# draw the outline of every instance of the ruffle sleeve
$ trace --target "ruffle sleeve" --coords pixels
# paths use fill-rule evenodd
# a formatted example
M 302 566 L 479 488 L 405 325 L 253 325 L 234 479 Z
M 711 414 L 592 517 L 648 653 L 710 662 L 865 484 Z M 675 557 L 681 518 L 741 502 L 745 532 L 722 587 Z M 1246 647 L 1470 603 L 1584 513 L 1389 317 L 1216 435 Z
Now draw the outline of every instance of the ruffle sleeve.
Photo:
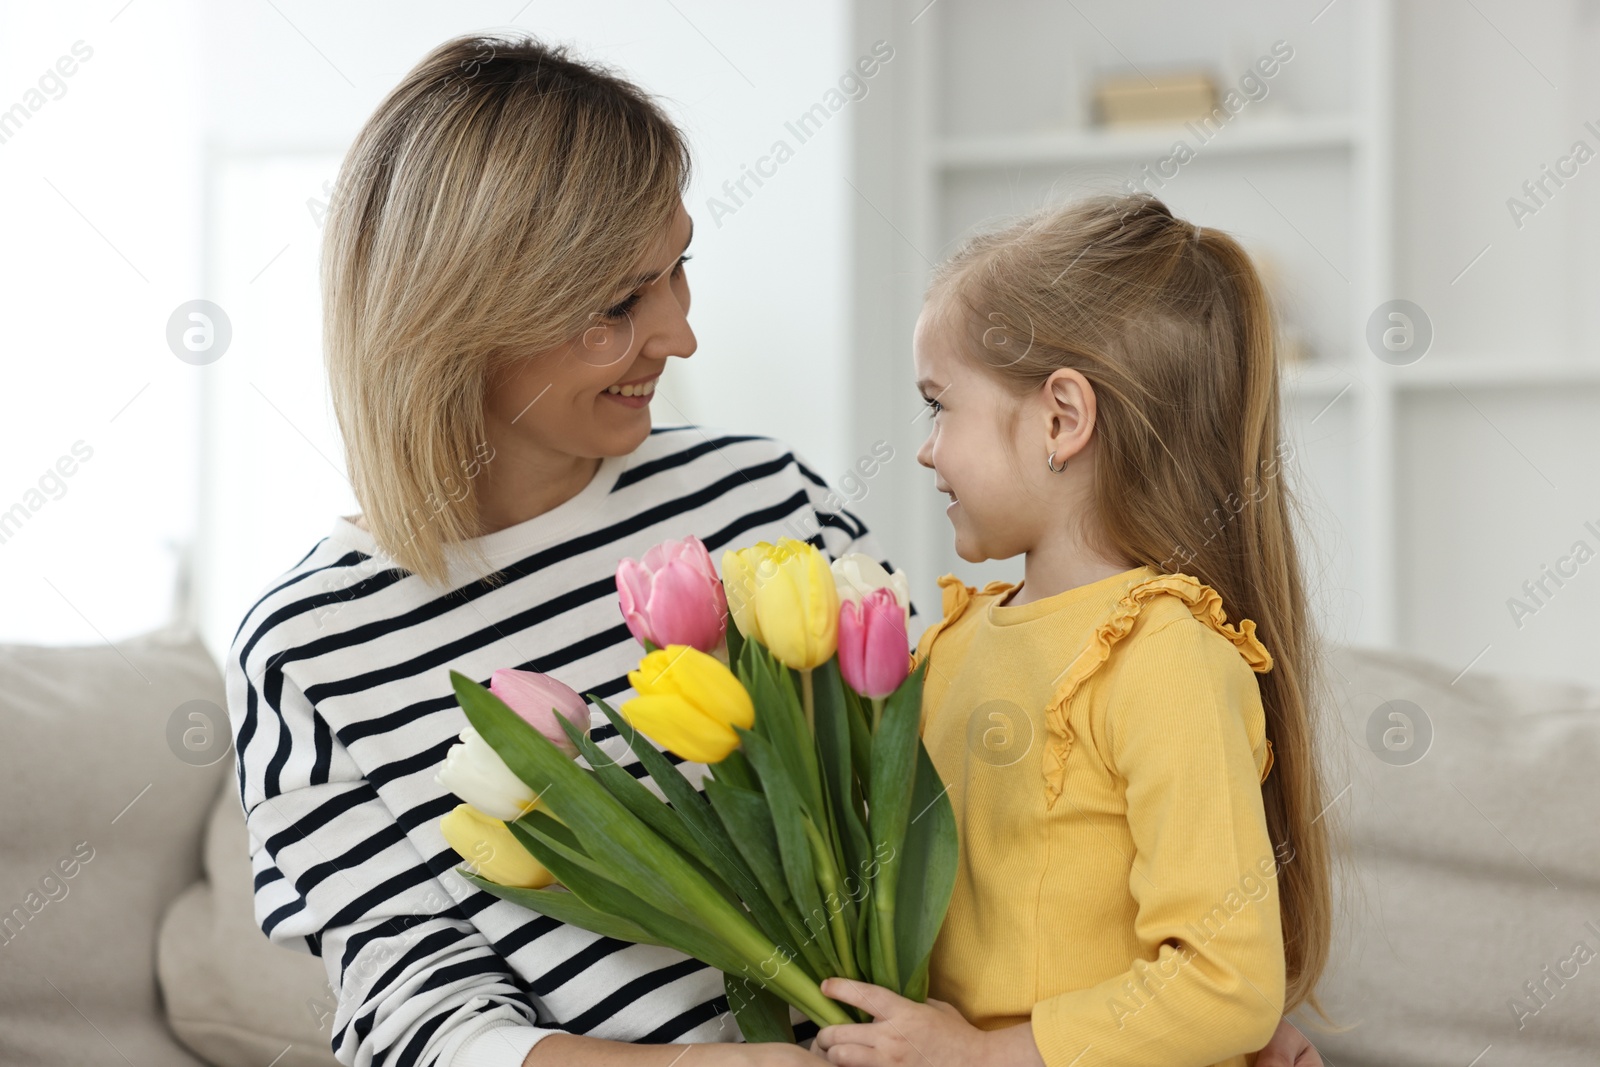
M 1229 625 L 1219 592 L 1186 573 L 1165 574 L 1136 584 L 1127 590 L 1110 617 L 1097 627 L 1057 687 L 1045 712 L 1048 735 L 1042 754 L 1047 806 L 1052 808 L 1063 790 L 1065 763 L 1076 738 L 1068 719 L 1068 705 L 1085 681 L 1109 658 L 1113 645 L 1130 633 L 1141 610 L 1151 599 L 1164 594 L 1176 596 L 1188 606 L 1195 617 L 1229 640 L 1256 674 L 1272 670 L 1272 657 L 1255 635 L 1256 624 L 1250 619 L 1241 620 L 1237 629 Z M 1273 764 L 1270 738 L 1254 753 L 1261 781 L 1265 779 Z
M 987 595 L 1009 589 L 1013 583 L 1001 581 L 990 582 L 981 591 L 965 584 L 954 574 L 945 574 L 938 579 L 942 598 L 942 618 L 929 626 L 922 634 L 912 655 L 911 666 L 912 671 L 926 658 L 938 633 L 961 616 L 974 596 Z

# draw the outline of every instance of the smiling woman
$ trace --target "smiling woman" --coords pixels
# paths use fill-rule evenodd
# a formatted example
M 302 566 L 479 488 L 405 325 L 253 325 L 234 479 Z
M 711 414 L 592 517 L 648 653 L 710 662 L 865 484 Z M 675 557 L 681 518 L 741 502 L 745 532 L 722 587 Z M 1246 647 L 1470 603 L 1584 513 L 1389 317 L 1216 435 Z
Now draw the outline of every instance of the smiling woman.
M 659 541 L 695 535 L 711 550 L 801 534 L 831 558 L 858 551 L 890 565 L 843 498 L 781 441 L 698 426 L 653 427 L 649 407 L 659 376 L 696 349 L 685 263 L 693 225 L 681 202 L 690 163 L 681 133 L 637 86 L 531 39 L 464 37 L 437 47 L 383 101 L 348 151 L 327 220 L 323 261 L 324 344 L 336 413 L 362 515 L 335 517 L 329 534 L 263 591 L 240 625 L 225 665 L 240 793 L 250 832 L 257 923 L 273 941 L 322 956 L 338 1000 L 331 1045 L 341 1063 L 446 1066 L 669 1063 L 665 1042 L 702 1043 L 695 1064 L 815 1064 L 798 1045 L 741 1045 L 720 972 L 671 950 L 593 935 L 484 893 L 462 879 L 438 821 L 459 803 L 434 777 L 467 722 L 452 694 L 451 670 L 485 682 L 500 667 L 530 668 L 621 706 L 639 650 L 622 616 L 614 578 L 620 558 L 638 558 Z M 603 719 L 589 732 L 620 765 L 645 778 L 636 757 Z M 697 783 L 705 766 L 682 764 Z
M 443 548 L 548 509 L 591 481 L 602 456 L 626 454 L 643 442 L 650 419 L 607 397 L 607 386 L 658 377 L 669 356 L 694 352 L 682 255 L 692 226 L 681 202 L 691 165 L 679 132 L 640 89 L 560 53 L 511 40 L 472 38 L 466 48 L 440 48 L 387 96 L 346 155 L 324 237 L 324 347 L 352 479 L 369 528 L 402 565 L 431 580 L 442 576 Z M 446 512 L 424 506 L 457 476 L 458 462 L 487 440 L 501 457 L 474 494 Z M 450 225 L 418 225 L 419 217 L 451 219 Z

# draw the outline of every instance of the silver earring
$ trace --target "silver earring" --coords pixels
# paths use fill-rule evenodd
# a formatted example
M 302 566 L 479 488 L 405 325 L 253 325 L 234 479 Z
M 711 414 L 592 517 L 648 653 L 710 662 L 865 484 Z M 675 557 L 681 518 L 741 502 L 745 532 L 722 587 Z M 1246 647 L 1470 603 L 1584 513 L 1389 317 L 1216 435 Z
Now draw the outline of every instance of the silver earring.
M 1063 460 L 1063 465 L 1059 468 L 1054 466 L 1054 458 L 1057 451 L 1053 450 L 1047 460 L 1047 465 L 1052 472 L 1058 473 L 1065 470 L 1067 465 L 1068 460 Z

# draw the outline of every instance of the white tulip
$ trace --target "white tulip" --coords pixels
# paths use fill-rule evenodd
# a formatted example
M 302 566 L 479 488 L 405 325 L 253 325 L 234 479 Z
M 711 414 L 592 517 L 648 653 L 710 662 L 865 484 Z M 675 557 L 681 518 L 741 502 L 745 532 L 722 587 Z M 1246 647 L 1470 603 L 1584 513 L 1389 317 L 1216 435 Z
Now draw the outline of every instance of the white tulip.
M 897 569 L 891 573 L 872 557 L 863 553 L 854 552 L 844 554 L 831 564 L 840 603 L 848 601 L 860 604 L 863 598 L 880 588 L 889 588 L 902 608 L 906 624 L 909 629 L 910 599 L 909 582 L 904 572 Z
M 470 725 L 459 734 L 461 742 L 450 747 L 443 766 L 435 777 L 436 782 L 478 810 L 503 821 L 512 821 L 527 813 L 535 804 L 537 794 L 516 776 L 499 755 Z

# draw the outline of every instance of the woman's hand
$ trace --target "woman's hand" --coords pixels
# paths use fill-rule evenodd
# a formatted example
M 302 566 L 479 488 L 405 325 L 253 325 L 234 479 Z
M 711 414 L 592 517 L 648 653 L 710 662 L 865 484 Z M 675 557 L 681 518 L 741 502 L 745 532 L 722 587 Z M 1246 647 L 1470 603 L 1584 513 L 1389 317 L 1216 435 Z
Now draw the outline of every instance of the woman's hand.
M 1260 1053 L 1256 1062 L 1256 1067 L 1324 1067 L 1322 1058 L 1306 1037 L 1285 1019 L 1281 1019 L 1272 1039 Z
M 774 1042 L 724 1046 L 739 1052 L 739 1067 L 822 1067 L 827 1061 L 823 1053 L 811 1051 L 798 1044 Z M 709 1046 L 697 1046 L 702 1049 Z
M 949 1003 L 931 999 L 926 1004 L 914 1002 L 880 986 L 834 977 L 822 982 L 821 992 L 833 999 L 871 1012 L 874 1022 L 823 1027 L 813 1044 L 813 1050 L 824 1053 L 830 1063 L 844 1067 L 1031 1067 L 1044 1067 L 1044 1062 L 1033 1041 L 1030 1023 L 989 1032 L 974 1027 Z

